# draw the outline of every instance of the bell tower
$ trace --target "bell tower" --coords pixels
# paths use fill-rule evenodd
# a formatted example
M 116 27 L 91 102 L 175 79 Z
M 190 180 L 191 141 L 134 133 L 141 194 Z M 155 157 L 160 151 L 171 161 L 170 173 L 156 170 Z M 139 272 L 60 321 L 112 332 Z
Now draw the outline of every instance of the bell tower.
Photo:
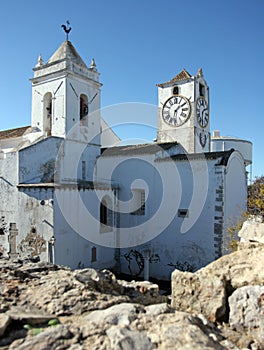
M 78 123 L 88 127 L 88 129 L 94 137 L 88 137 L 96 144 L 100 145 L 100 90 L 102 85 L 99 81 L 99 74 L 93 59 L 89 68 L 88 68 L 70 41 L 65 40 L 45 64 L 39 55 L 37 66 L 33 69 L 35 76 L 31 79 L 32 85 L 32 126 L 37 127 L 47 136 L 55 136 L 65 138 L 71 129 Z
M 209 87 L 204 79 L 202 69 L 199 69 L 197 75 L 191 76 L 184 68 L 181 72 L 169 81 L 158 85 L 158 129 L 157 140 L 159 143 L 168 142 L 179 142 L 185 149 L 189 153 L 210 152 L 209 95 Z

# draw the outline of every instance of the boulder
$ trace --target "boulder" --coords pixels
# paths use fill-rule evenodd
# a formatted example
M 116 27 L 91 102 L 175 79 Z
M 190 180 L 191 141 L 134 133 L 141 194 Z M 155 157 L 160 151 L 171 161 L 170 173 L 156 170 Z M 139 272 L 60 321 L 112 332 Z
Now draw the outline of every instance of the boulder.
M 144 311 L 144 307 L 142 305 L 129 303 L 120 303 L 122 304 L 112 306 L 104 310 L 97 310 L 92 312 L 84 318 L 84 322 L 85 321 L 91 322 L 99 325 L 100 324 L 125 325 L 129 325 L 132 321 L 136 319 L 139 313 Z
M 240 237 L 242 242 L 255 242 L 264 243 L 264 223 L 259 222 L 255 221 L 250 221 L 248 220 L 244 222 L 242 227 L 240 231 L 238 232 L 238 236 Z
M 64 349 L 69 348 L 68 344 L 73 344 L 78 342 L 78 340 L 70 329 L 70 327 L 66 325 L 60 325 L 56 327 L 51 327 L 36 335 L 26 338 L 25 341 L 21 340 L 13 342 L 13 344 L 8 348 L 11 350 L 26 350 L 30 349 L 34 350 L 57 349 L 61 348 L 61 344 L 64 343 Z
M 108 329 L 106 333 L 108 337 L 110 340 L 111 348 L 117 350 L 151 350 L 153 349 L 153 345 L 149 339 L 145 334 L 138 331 L 128 330 L 130 329 L 125 328 L 121 328 L 114 326 L 109 329 Z
M 212 321 L 227 321 L 228 317 L 227 312 L 227 299 L 236 289 L 246 285 L 260 285 L 264 283 L 264 271 L 263 267 L 264 255 L 264 245 L 253 249 L 248 249 L 240 250 L 228 255 L 224 256 L 201 269 L 193 273 L 176 270 L 172 273 L 172 289 L 171 302 L 172 306 L 178 310 L 194 313 L 202 313 Z
M 264 286 L 245 286 L 240 288 L 239 288 L 230 296 L 228 300 L 230 309 L 229 321 L 231 328 L 240 331 L 245 331 L 254 335 L 260 343 L 264 344 Z

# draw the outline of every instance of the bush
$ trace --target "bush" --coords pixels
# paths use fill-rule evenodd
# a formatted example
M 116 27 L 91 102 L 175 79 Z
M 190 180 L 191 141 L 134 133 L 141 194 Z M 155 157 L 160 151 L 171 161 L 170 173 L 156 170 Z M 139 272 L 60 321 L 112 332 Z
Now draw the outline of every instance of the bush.
M 263 175 L 260 177 L 256 177 L 254 181 L 251 185 L 248 186 L 248 214 L 251 215 L 255 215 L 260 216 L 264 219 L 264 177 Z

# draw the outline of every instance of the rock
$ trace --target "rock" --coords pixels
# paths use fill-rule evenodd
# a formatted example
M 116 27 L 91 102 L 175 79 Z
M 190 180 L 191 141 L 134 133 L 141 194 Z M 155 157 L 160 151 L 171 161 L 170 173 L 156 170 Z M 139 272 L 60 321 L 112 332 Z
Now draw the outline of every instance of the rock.
M 133 303 L 139 303 L 145 305 L 155 304 L 160 303 L 167 302 L 167 297 L 159 294 L 159 286 L 150 282 L 146 281 L 132 281 L 130 282 L 122 280 L 117 280 L 117 282 L 121 289 L 120 288 L 120 293 L 128 295 Z
M 146 334 L 152 343 L 154 348 L 163 349 L 175 349 L 192 350 L 217 349 L 219 350 L 228 349 L 221 345 L 221 343 L 224 339 L 214 326 L 210 327 L 205 326 L 200 318 L 184 312 L 175 311 L 174 313 L 169 313 L 161 314 L 154 318 L 152 317 L 143 316 L 142 323 L 145 328 Z
M 219 278 L 215 276 L 211 276 L 210 279 L 204 279 L 203 275 L 198 273 L 184 272 L 177 270 L 175 270 L 172 275 L 172 305 L 175 309 L 192 313 L 195 312 L 204 314 L 210 321 L 224 320 L 226 312 L 226 297 L 225 282 L 223 278 Z
M 69 326 L 64 325 L 60 325 L 56 327 L 51 327 L 34 336 L 27 338 L 23 343 L 19 344 L 17 342 L 9 347 L 10 350 L 29 350 L 27 349 L 36 350 L 57 349 L 61 348 L 62 343 L 64 344 L 63 348 L 65 349 L 69 347 L 67 345 L 74 343 L 77 343 L 78 341 L 71 330 Z
M 96 289 L 88 288 L 85 284 L 80 282 L 75 278 L 75 274 L 73 272 L 66 270 L 59 270 L 57 271 L 51 271 L 46 275 L 42 276 L 41 280 L 34 281 L 30 289 L 27 289 L 23 294 L 23 301 L 30 305 L 34 305 L 46 313 L 58 316 L 73 315 L 80 315 L 85 312 L 98 309 L 103 309 L 118 303 L 129 301 L 129 297 L 125 295 L 114 295 L 100 292 Z
M 26 323 L 32 325 L 32 326 L 44 324 L 48 323 L 50 320 L 54 319 L 54 315 L 45 315 L 44 313 L 40 313 L 37 309 L 33 308 L 30 310 L 12 306 L 9 311 L 8 309 L 7 314 L 10 318 L 11 320 L 16 321 L 22 322 L 24 324 Z
M 5 314 L 0 314 L 0 338 L 5 332 L 5 331 L 11 320 L 9 316 Z
M 230 309 L 229 321 L 231 328 L 241 331 L 246 331 L 253 334 L 254 336 L 259 342 L 264 344 L 264 286 L 246 286 L 238 289 L 230 296 L 228 300 Z
M 146 334 L 137 331 L 133 331 L 126 328 L 110 327 L 112 328 L 108 329 L 106 333 L 110 340 L 111 345 L 112 349 L 119 350 L 151 350 L 153 349 L 153 345 L 146 335 Z
M 251 292 L 245 304 L 238 298 L 237 302 L 247 306 L 244 310 L 243 326 L 234 326 L 235 322 L 230 310 L 230 321 L 233 328 L 229 327 L 229 306 L 227 302 L 229 296 L 246 285 L 255 286 L 263 284 L 264 271 L 262 266 L 264 245 L 251 249 L 245 249 L 224 257 L 200 270 L 195 273 L 175 271 L 173 282 L 172 307 L 167 304 L 167 297 L 160 296 L 158 285 L 147 282 L 134 281 L 130 282 L 118 280 L 113 273 L 107 270 L 99 271 L 88 269 L 72 271 L 67 268 L 46 263 L 16 260 L 9 261 L 0 259 L 0 322 L 2 334 L 0 341 L 0 347 L 4 349 L 20 350 L 29 349 L 68 349 L 72 350 L 91 349 L 103 350 L 128 349 L 168 349 L 199 350 L 205 349 L 234 350 L 243 349 L 260 350 L 262 339 L 257 332 L 262 326 L 258 325 L 261 314 L 254 316 L 254 306 L 258 294 Z M 250 320 L 249 324 L 254 324 L 254 332 L 248 330 L 244 320 Z M 258 298 L 258 305 L 260 314 L 262 309 L 262 299 Z M 214 321 L 226 321 L 215 326 Z M 176 311 L 174 306 L 185 311 Z
M 264 243 L 264 223 L 259 222 L 255 221 L 249 221 L 249 220 L 244 222 L 242 227 L 240 231 L 238 233 L 239 238 L 240 236 L 242 243 L 243 241 L 250 242 L 255 242 Z
M 111 293 L 115 295 L 125 295 L 129 296 L 134 303 L 140 303 L 146 305 L 154 303 L 159 303 L 164 302 L 168 299 L 166 297 L 159 294 L 159 286 L 150 282 L 146 281 L 134 281 L 130 282 L 121 280 L 117 280 L 114 274 L 107 270 L 97 271 L 91 268 L 81 270 L 77 270 L 74 275 L 77 280 L 85 285 L 90 289 L 96 290 L 105 293 Z
M 121 304 L 112 306 L 104 310 L 98 310 L 91 312 L 86 318 L 85 316 L 85 321 L 91 322 L 97 324 L 106 324 L 106 323 L 114 325 L 128 325 L 135 319 L 136 319 L 139 313 L 144 311 L 144 307 L 138 304 L 121 303 Z
M 163 303 L 161 304 L 157 304 L 146 306 L 145 309 L 146 315 L 156 316 L 160 314 L 171 312 L 171 310 L 168 305 L 169 304 Z
M 264 253 L 264 245 L 257 248 L 241 250 L 222 257 L 194 273 L 186 272 L 182 272 L 176 269 L 172 274 L 172 307 L 182 311 L 186 311 L 192 313 L 203 313 L 210 321 L 226 321 L 228 316 L 226 312 L 227 307 L 226 303 L 227 297 L 231 295 L 234 290 L 245 285 L 259 285 L 264 283 L 264 271 L 263 267 Z
M 84 284 L 89 288 L 91 289 L 95 289 L 102 292 L 116 291 L 119 292 L 120 288 L 117 282 L 116 278 L 114 274 L 108 270 L 97 271 L 91 268 L 87 268 L 82 270 L 77 270 L 74 274 L 75 278 L 80 282 Z
M 243 242 L 239 241 L 241 242 L 237 242 L 237 249 L 240 250 L 247 249 L 251 249 L 259 247 L 264 245 L 263 243 L 255 242 Z

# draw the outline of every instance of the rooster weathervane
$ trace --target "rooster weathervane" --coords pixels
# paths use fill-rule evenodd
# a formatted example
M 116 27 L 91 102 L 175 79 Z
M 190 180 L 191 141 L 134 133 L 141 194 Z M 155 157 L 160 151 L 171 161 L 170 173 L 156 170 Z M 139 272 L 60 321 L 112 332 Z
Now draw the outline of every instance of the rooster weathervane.
M 67 25 L 62 24 L 61 26 L 65 32 L 66 34 L 66 41 L 68 41 L 68 36 L 72 28 L 70 27 L 70 23 L 67 19 L 66 24 Z

